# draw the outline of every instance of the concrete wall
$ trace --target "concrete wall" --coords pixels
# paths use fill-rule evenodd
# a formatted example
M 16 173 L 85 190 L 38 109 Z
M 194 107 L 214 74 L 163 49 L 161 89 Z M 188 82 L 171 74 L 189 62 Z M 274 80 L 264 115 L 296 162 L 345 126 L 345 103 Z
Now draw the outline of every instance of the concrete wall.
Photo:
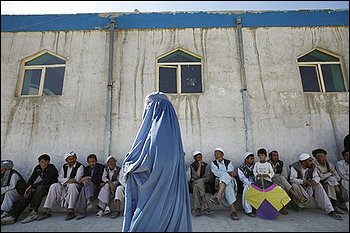
M 63 163 L 63 156 L 69 150 L 75 150 L 80 160 L 85 164 L 88 153 L 96 153 L 104 162 L 104 146 L 108 58 L 108 32 L 101 30 L 84 31 L 34 32 L 1 33 L 1 157 L 13 159 L 17 168 L 28 177 L 40 154 L 46 152 L 52 156 L 52 160 L 59 168 Z M 140 126 L 143 107 L 143 99 L 147 94 L 156 90 L 156 57 L 179 47 L 203 57 L 203 94 L 168 95 L 177 112 L 181 128 L 187 163 L 192 161 L 191 151 L 198 149 L 202 150 L 206 161 L 212 161 L 214 147 L 222 147 L 226 153 L 226 158 L 232 159 L 236 166 L 242 161 L 241 155 L 246 149 L 238 48 L 235 28 L 187 28 L 183 29 L 159 29 L 119 30 L 115 32 L 113 79 L 114 83 L 113 92 L 111 152 L 121 161 L 130 148 Z M 341 93 L 303 93 L 297 61 L 297 57 L 317 47 L 323 48 L 343 57 L 342 64 L 347 87 L 349 83 L 349 27 L 262 27 L 260 28 L 243 28 L 243 34 L 246 74 L 251 115 L 254 152 L 261 147 L 269 148 L 276 147 L 280 152 L 282 159 L 289 163 L 294 162 L 299 154 L 305 152 L 311 153 L 316 147 L 324 147 L 329 153 L 329 160 L 334 161 L 340 158 L 343 147 L 342 140 L 349 131 L 349 92 Z M 49 50 L 67 58 L 63 95 L 52 97 L 20 98 L 14 96 L 18 76 L 20 60 L 43 49 Z

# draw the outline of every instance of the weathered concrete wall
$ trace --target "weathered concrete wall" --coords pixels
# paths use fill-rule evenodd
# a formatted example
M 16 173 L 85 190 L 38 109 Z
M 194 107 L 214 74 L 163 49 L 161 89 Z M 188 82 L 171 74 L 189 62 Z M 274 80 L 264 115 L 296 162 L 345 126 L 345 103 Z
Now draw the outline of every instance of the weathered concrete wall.
M 42 153 L 50 153 L 53 163 L 60 167 L 63 163 L 64 154 L 70 150 L 75 150 L 82 162 L 86 163 L 86 154 L 91 153 L 102 154 L 103 150 L 104 128 L 105 124 L 107 68 L 108 54 L 106 31 L 78 31 L 74 32 L 42 32 L 20 33 L 1 33 L 1 61 L 2 65 L 1 74 L 1 157 L 13 159 L 18 169 L 28 177 L 37 161 L 37 157 Z M 63 96 L 57 96 L 26 98 L 15 97 L 15 91 L 19 70 L 20 60 L 44 49 L 49 50 L 67 58 L 63 92 Z
M 39 154 L 47 151 L 53 158 L 53 162 L 58 166 L 62 166 L 64 153 L 71 149 L 76 151 L 81 161 L 85 163 L 86 154 L 95 153 L 103 160 L 106 101 L 106 91 L 108 64 L 108 33 L 104 31 L 70 31 L 66 32 L 48 32 L 2 33 L 1 38 L 1 111 L 1 158 L 13 158 L 19 169 L 28 176 Z M 212 161 L 214 147 L 222 147 L 226 152 L 226 157 L 233 160 L 237 166 L 241 161 L 241 155 L 246 149 L 238 48 L 235 28 L 212 28 L 208 29 L 189 28 L 177 29 L 118 30 L 115 34 L 114 54 L 111 152 L 121 161 L 130 148 L 140 126 L 143 108 L 143 99 L 147 94 L 156 90 L 156 58 L 161 55 L 178 47 L 185 49 L 203 57 L 203 94 L 168 95 L 176 110 L 180 122 L 187 163 L 192 162 L 192 150 L 200 149 L 205 155 L 205 161 Z M 296 60 L 298 56 L 316 47 L 326 49 L 343 57 L 344 74 L 348 86 L 349 60 L 349 33 L 346 27 L 315 27 L 313 28 L 243 28 L 245 63 L 250 107 L 252 119 L 254 152 L 261 147 L 269 148 L 276 147 L 280 152 L 283 159 L 288 163 L 295 161 L 299 153 L 308 152 L 317 147 L 324 147 L 329 153 L 330 160 L 335 161 L 342 149 L 342 139 L 349 131 L 349 93 L 303 93 L 298 66 Z M 62 96 L 53 97 L 19 98 L 14 96 L 17 81 L 20 60 L 45 48 L 68 58 Z

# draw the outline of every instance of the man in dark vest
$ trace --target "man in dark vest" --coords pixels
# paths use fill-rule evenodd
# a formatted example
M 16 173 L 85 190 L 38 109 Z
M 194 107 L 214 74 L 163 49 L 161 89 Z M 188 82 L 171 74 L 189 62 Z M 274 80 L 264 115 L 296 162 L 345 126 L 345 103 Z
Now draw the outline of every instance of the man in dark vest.
M 190 165 L 191 174 L 190 183 L 190 187 L 193 193 L 193 211 L 195 215 L 200 216 L 202 213 L 202 207 L 203 205 L 203 210 L 205 214 L 211 214 L 212 212 L 209 207 L 207 199 L 205 195 L 206 190 L 206 186 L 209 184 L 210 180 L 211 171 L 210 170 L 210 166 L 202 160 L 202 154 L 200 151 L 196 151 L 193 153 L 193 157 L 195 161 Z
M 273 183 L 275 183 L 284 189 L 291 197 L 291 198 L 296 206 L 300 208 L 304 208 L 303 200 L 304 201 L 308 200 L 303 198 L 294 191 L 292 186 L 288 181 L 287 167 L 286 166 L 282 160 L 280 160 L 279 154 L 277 150 L 278 149 L 271 149 L 269 152 L 269 159 L 268 161 L 271 165 L 275 174 L 272 178 Z M 285 207 L 283 208 L 279 211 L 283 214 L 288 214 L 288 213 Z
M 290 165 L 290 181 L 294 190 L 300 195 L 307 199 L 314 197 L 315 200 L 318 206 L 324 210 L 329 216 L 335 219 L 340 220 L 343 218 L 335 212 L 331 202 L 328 196 L 320 182 L 321 179 L 318 174 L 312 159 L 310 155 L 306 153 L 304 153 L 299 156 L 299 161 L 296 162 Z
M 104 165 L 97 162 L 97 157 L 94 153 L 87 156 L 88 167 L 87 165 L 84 170 L 84 174 L 80 182 L 82 184 L 82 188 L 80 192 L 76 207 L 80 212 L 76 219 L 78 220 L 82 219 L 86 217 L 86 212 L 87 208 L 91 208 L 92 206 L 91 202 L 96 199 L 102 186 L 103 186 L 102 177 L 104 169 Z
M 51 214 L 52 207 L 56 200 L 59 200 L 62 207 L 66 209 L 67 213 L 65 220 L 72 220 L 75 216 L 74 211 L 81 187 L 81 185 L 79 182 L 82 177 L 84 173 L 84 165 L 77 161 L 77 155 L 72 151 L 65 154 L 65 161 L 67 162 L 62 167 L 59 173 L 58 182 L 51 185 L 45 202 L 44 207 L 46 211 L 41 215 L 39 216 L 37 220 L 42 220 L 52 216 L 52 212 Z
M 216 148 L 214 151 L 215 160 L 211 162 L 211 170 L 214 175 L 219 182 L 219 189 L 217 194 L 215 198 L 209 200 L 215 205 L 219 205 L 223 196 L 224 196 L 228 203 L 230 207 L 231 215 L 231 220 L 237 220 L 239 219 L 234 203 L 236 202 L 237 190 L 237 184 L 236 180 L 237 174 L 231 161 L 223 158 L 224 156 L 224 152 L 222 148 Z
M 16 222 L 19 217 L 29 204 L 31 212 L 21 223 L 26 223 L 34 221 L 38 218 L 38 211 L 41 204 L 42 200 L 47 194 L 51 185 L 52 184 L 57 182 L 58 175 L 58 171 L 55 166 L 55 165 L 50 163 L 50 156 L 47 154 L 43 154 L 38 157 L 39 164 L 34 168 L 31 176 L 28 181 L 28 186 L 24 193 L 23 198 L 15 202 L 10 211 L 10 216 L 0 220 L 2 225 L 9 224 Z
M 14 165 L 12 160 L 1 160 L 1 219 L 5 218 L 5 217 L 9 216 L 9 212 L 14 202 L 22 198 L 25 191 L 27 185 L 21 174 L 17 170 L 13 169 Z

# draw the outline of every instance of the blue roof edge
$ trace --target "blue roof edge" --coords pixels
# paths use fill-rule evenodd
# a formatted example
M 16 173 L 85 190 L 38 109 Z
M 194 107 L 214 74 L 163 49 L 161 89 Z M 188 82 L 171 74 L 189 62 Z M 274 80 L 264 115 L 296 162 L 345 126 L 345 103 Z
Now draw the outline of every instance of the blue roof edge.
M 169 28 L 202 28 L 225 27 L 236 27 L 236 18 L 240 16 L 242 23 L 242 27 L 306 27 L 329 26 L 349 26 L 349 9 L 342 10 L 309 10 L 287 11 L 258 11 L 254 12 L 244 11 L 191 12 L 168 12 L 146 13 L 99 13 L 77 14 L 36 15 L 1 15 L 1 32 L 8 32 L 35 31 L 57 31 L 80 30 L 103 30 L 107 29 L 110 18 L 115 16 L 116 22 L 115 29 L 146 29 Z

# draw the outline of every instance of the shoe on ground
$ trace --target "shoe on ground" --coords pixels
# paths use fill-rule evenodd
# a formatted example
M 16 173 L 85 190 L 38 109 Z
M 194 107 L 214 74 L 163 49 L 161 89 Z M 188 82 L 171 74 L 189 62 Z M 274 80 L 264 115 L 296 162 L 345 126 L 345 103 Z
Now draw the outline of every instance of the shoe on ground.
M 73 219 L 77 216 L 73 213 L 75 212 L 68 212 L 66 216 L 65 221 L 68 221 Z M 82 219 L 81 217 L 80 219 Z M 86 214 L 85 215 L 86 217 Z
M 337 206 L 335 206 L 334 209 L 336 213 L 340 214 L 344 214 L 346 213 Z
M 87 215 L 86 213 L 79 213 L 76 218 L 76 220 L 80 220 L 85 218 Z M 72 215 L 73 217 L 69 219 L 67 219 L 69 215 L 69 214 L 68 212 L 66 219 L 67 220 L 69 220 L 75 217 L 73 213 Z
M 205 209 L 204 208 L 204 213 L 208 215 L 212 214 L 213 212 L 209 207 Z
M 329 216 L 337 220 L 343 220 L 341 219 L 343 218 L 334 211 L 330 211 L 332 212 L 328 213 L 328 217 Z
M 231 215 L 231 219 L 234 220 L 239 220 L 239 217 L 236 211 L 234 212 L 232 212 Z
M 113 213 L 112 212 L 111 217 L 113 219 L 115 219 L 120 216 L 120 211 L 117 211 Z
M 44 213 L 38 216 L 37 221 L 40 221 L 48 218 L 52 216 L 52 215 L 46 212 L 44 212 Z
M 103 210 L 103 215 L 109 214 L 110 212 L 110 207 L 108 206 L 107 205 L 104 211 Z
M 14 217 L 10 215 L 11 216 L 8 216 L 1 218 L 1 226 L 6 225 L 13 224 L 15 223 L 15 219 Z
M 217 205 L 221 204 L 220 203 L 217 197 L 213 197 L 215 198 L 210 198 L 209 201 L 214 204 Z
M 104 211 L 100 209 L 96 214 L 96 216 L 101 217 L 104 215 Z
M 4 211 L 1 215 L 1 219 L 5 217 L 6 217 L 10 216 L 8 212 Z
M 110 219 L 115 219 L 119 217 L 120 216 L 120 212 L 119 211 L 115 211 L 117 212 L 112 213 L 110 217 L 112 218 Z
M 194 210 L 193 211 L 194 215 L 198 216 L 202 215 L 202 213 L 201 209 L 196 209 Z
M 279 212 L 283 215 L 288 215 L 288 212 L 286 208 L 287 207 L 283 207 Z
M 256 217 L 256 214 L 252 212 L 248 213 L 245 213 L 250 217 Z
M 32 214 L 28 215 L 24 220 L 23 219 L 21 223 L 23 224 L 31 222 L 37 219 L 39 216 L 38 214 Z
M 302 202 L 297 202 L 296 205 L 298 208 L 303 209 L 305 208 L 304 204 L 300 203 Z

